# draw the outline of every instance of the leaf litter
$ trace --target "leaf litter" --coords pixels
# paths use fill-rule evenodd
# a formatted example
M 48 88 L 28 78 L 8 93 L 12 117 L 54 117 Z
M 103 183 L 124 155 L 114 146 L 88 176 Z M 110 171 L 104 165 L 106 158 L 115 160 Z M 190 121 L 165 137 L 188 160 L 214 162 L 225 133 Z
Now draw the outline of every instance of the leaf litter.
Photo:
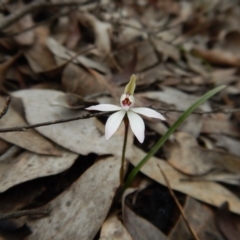
M 0 8 L 0 84 L 0 109 L 4 109 L 6 96 L 12 95 L 12 101 L 7 112 L 0 120 L 0 129 L 76 117 L 89 113 L 83 108 L 100 103 L 117 104 L 126 84 L 133 73 L 137 74 L 136 107 L 151 107 L 159 111 L 167 118 L 167 122 L 158 122 L 152 119 L 146 120 L 146 141 L 140 146 L 129 131 L 125 165 L 127 173 L 135 166 L 184 111 L 208 90 L 225 83 L 227 88 L 204 104 L 186 121 L 149 162 L 143 167 L 132 185 L 137 191 L 132 195 L 127 192 L 125 200 L 121 203 L 118 195 L 120 162 L 124 133 L 123 124 L 109 142 L 104 139 L 104 126 L 108 116 L 90 118 L 20 131 L 0 133 L 0 204 L 0 212 L 11 213 L 22 210 L 50 208 L 50 214 L 39 218 L 23 217 L 17 220 L 22 224 L 16 224 L 14 215 L 10 220 L 21 234 L 17 236 L 13 230 L 0 226 L 0 238 L 5 239 L 153 239 L 186 239 L 191 237 L 176 207 L 170 206 L 171 198 L 157 164 L 160 164 L 183 208 L 189 222 L 200 240 L 221 239 L 235 240 L 239 233 L 240 198 L 239 191 L 239 137 L 239 99 L 240 89 L 238 68 L 240 64 L 239 21 L 240 8 L 236 1 L 159 1 L 144 0 L 132 2 L 122 1 L 118 3 L 107 0 L 71 7 L 71 1 L 63 2 L 52 0 L 34 10 L 34 1 L 7 1 Z M 20 11 L 29 7 L 31 11 L 18 15 Z M 148 182 L 143 190 L 141 182 Z M 168 223 L 168 227 L 162 225 L 155 222 Z M 160 207 L 156 202 L 163 203 Z M 20 230 L 26 225 L 27 229 Z

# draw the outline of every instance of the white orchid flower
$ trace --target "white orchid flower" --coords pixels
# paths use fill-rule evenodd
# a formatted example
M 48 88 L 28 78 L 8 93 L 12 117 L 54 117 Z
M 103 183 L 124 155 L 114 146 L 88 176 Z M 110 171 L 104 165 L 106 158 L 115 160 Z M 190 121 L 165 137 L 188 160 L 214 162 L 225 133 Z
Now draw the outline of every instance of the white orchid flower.
M 148 117 L 161 119 L 162 120 L 166 120 L 163 115 L 162 115 L 156 111 L 149 108 L 141 107 L 137 108 L 133 108 L 134 104 L 134 98 L 133 94 L 135 89 L 135 83 L 136 79 L 135 75 L 132 75 L 130 81 L 127 85 L 123 94 L 120 99 L 120 105 L 122 106 L 118 106 L 111 104 L 102 104 L 96 105 L 86 108 L 87 110 L 108 111 L 118 111 L 112 114 L 108 119 L 106 123 L 105 130 L 105 137 L 107 141 L 117 130 L 126 114 L 129 120 L 131 129 L 138 140 L 141 144 L 144 140 L 145 134 L 144 135 L 145 129 L 144 120 L 137 114 L 141 114 Z

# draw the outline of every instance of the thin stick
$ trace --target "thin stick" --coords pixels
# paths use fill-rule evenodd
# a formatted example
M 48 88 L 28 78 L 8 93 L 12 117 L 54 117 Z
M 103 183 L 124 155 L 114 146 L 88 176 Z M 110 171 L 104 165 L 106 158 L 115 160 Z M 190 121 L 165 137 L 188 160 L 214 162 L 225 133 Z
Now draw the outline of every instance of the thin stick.
M 193 239 L 198 240 L 199 240 L 199 239 L 196 234 L 194 230 L 192 228 L 189 223 L 182 207 L 174 193 L 166 176 L 162 169 L 161 170 L 160 164 L 158 164 L 159 170 L 160 168 L 161 173 L 163 176 L 165 182 L 171 195 L 173 198 L 180 212 L 187 227 L 192 235 Z
M 98 112 L 100 113 L 90 114 L 85 114 L 78 117 L 71 118 L 65 119 L 60 119 L 60 120 L 44 122 L 31 125 L 21 126 L 6 128 L 0 129 L 0 132 L 6 132 L 23 131 L 23 132 L 26 131 L 27 129 L 31 129 L 39 127 L 52 125 L 62 123 L 73 121 L 90 118 L 100 116 L 106 115 L 110 113 L 111 112 Z
M 2 110 L 0 114 L 0 120 L 7 112 L 11 101 L 11 97 L 9 97 L 11 96 L 7 97 L 4 108 Z
M 121 165 L 120 172 L 120 187 L 123 186 L 124 180 L 124 169 L 125 155 L 127 142 L 128 132 L 129 125 L 129 121 L 127 117 L 125 117 L 124 120 L 125 130 L 124 135 L 124 139 L 122 153 Z

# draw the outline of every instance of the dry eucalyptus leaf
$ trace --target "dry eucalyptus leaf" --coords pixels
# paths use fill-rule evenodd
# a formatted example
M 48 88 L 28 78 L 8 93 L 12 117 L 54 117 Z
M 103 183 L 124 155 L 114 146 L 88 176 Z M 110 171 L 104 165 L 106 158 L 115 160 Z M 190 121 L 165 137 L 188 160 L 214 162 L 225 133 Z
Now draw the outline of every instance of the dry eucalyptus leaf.
M 217 171 L 212 171 L 204 175 L 198 176 L 188 176 L 184 179 L 182 180 L 187 181 L 212 181 L 225 183 L 239 186 L 240 182 L 240 174 L 224 173 Z
M 143 218 L 134 213 L 130 208 L 125 205 L 123 207 L 123 217 L 124 225 L 125 225 L 133 240 L 168 240 L 168 236 L 167 238 L 159 229 L 149 222 Z
M 99 240 L 132 240 L 131 236 L 130 235 L 125 228 L 122 223 L 118 218 L 117 213 L 115 212 L 107 218 L 103 224 L 101 231 Z
M 37 132 L 35 130 L 31 129 L 26 132 L 12 132 L 0 133 L 0 138 L 4 139 L 6 141 L 21 147 L 32 152 L 34 152 L 39 154 L 54 155 L 58 155 L 60 154 L 58 150 L 54 147 L 52 143 Z M 27 123 L 23 117 L 16 111 L 10 106 L 5 116 L 1 119 L 0 123 L 0 127 L 3 128 L 21 126 L 25 126 L 28 124 Z M 5 104 L 5 100 L 4 98 L 0 98 L 0 109 L 2 109 Z
M 237 68 L 230 68 L 224 69 L 221 68 L 211 71 L 210 77 L 208 81 L 209 83 L 213 83 L 215 85 L 227 84 L 232 82 L 236 80 L 237 76 L 235 76 L 237 70 L 235 69 Z
M 240 214 L 240 201 L 238 197 L 222 186 L 216 183 L 212 182 L 197 182 L 181 181 L 186 178 L 186 176 L 173 168 L 170 164 L 163 160 L 157 158 L 153 157 L 141 168 L 141 172 L 156 181 L 163 185 L 167 185 L 166 184 L 160 172 L 159 171 L 158 164 L 160 164 L 162 169 L 167 177 L 171 185 L 172 189 L 182 192 L 190 196 L 199 200 L 218 207 L 224 202 L 227 201 L 229 202 L 231 211 Z M 135 153 L 129 161 L 135 166 L 145 157 L 146 153 L 137 148 L 133 148 Z
M 239 239 L 240 231 L 238 228 L 237 223 L 235 218 L 234 220 L 234 216 L 229 210 L 229 206 L 227 202 L 226 203 L 222 203 L 224 204 L 218 210 L 216 214 L 216 223 L 220 231 L 227 240 L 237 240 Z M 239 223 L 239 219 L 238 217 L 238 221 Z
M 180 131 L 186 132 L 190 134 L 196 138 L 200 135 L 202 127 L 202 116 L 198 115 L 191 114 L 188 118 L 187 118 L 179 128 Z
M 63 89 L 67 92 L 74 93 L 81 96 L 85 96 L 93 94 L 98 93 L 105 90 L 105 87 L 97 81 L 97 79 L 86 69 L 80 66 L 78 66 L 72 63 L 69 63 L 65 68 L 62 75 L 62 83 Z
M 11 157 L 10 158 L 0 162 L 0 181 L 1 183 L 0 188 L 0 192 L 2 192 L 13 186 L 18 184 L 24 182 L 37 178 L 45 176 L 53 175 L 61 172 L 69 168 L 74 162 L 78 155 L 63 149 L 57 149 L 62 156 L 45 156 L 25 151 L 17 156 Z
M 148 69 L 158 63 L 158 59 L 153 47 L 152 46 L 148 41 L 143 41 L 141 42 L 137 40 L 134 40 L 134 44 L 130 45 L 126 48 L 120 49 L 122 50 L 118 52 L 120 53 L 116 55 L 116 58 L 120 66 L 125 66 L 126 64 L 127 63 L 131 61 L 134 51 L 138 50 L 137 51 L 137 56 L 138 56 L 137 60 L 137 65 L 135 71 L 138 72 Z
M 212 240 L 212 236 L 216 236 L 218 240 L 224 240 L 220 233 L 217 230 L 215 224 L 214 217 L 212 209 L 208 206 L 199 202 L 194 199 L 190 197 L 188 197 L 185 204 L 184 205 L 184 211 L 188 221 L 190 225 L 194 230 L 196 234 L 199 238 L 201 240 Z M 169 235 L 170 240 L 183 239 L 189 239 L 193 238 L 187 227 L 186 224 L 181 216 L 180 217 L 171 231 Z
M 198 74 L 205 78 L 208 78 L 209 74 L 207 71 L 206 65 L 205 68 L 202 63 L 201 59 L 197 58 L 193 56 L 187 52 L 184 53 L 186 54 L 184 54 L 186 58 L 189 69 L 197 74 Z
M 50 208 L 51 210 L 50 216 L 38 220 L 29 219 L 27 223 L 30 227 L 32 231 L 32 234 L 29 238 L 29 240 L 42 239 L 40 240 L 59 239 L 69 239 L 73 240 L 86 239 L 93 239 L 96 234 L 99 230 L 103 222 L 106 217 L 112 202 L 116 189 L 119 184 L 119 177 L 120 161 L 113 157 L 109 157 L 109 158 L 99 161 L 91 167 L 74 183 L 60 195 L 49 203 L 46 207 Z
M 26 58 L 32 70 L 36 73 L 47 71 L 56 67 L 57 67 L 57 65 L 54 56 L 51 51 L 47 48 L 47 46 L 38 42 L 35 42 L 32 46 L 25 50 L 24 51 L 24 55 Z
M 169 44 L 162 40 L 157 38 L 151 38 L 151 40 L 153 43 L 158 52 L 164 56 L 166 58 L 170 57 L 171 58 L 176 62 L 180 60 L 180 56 L 179 49 L 175 46 L 171 44 Z
M 21 52 L 18 52 L 16 55 L 11 58 L 0 64 L 0 83 L 1 87 L 4 82 L 8 72 L 13 65 L 16 61 L 22 54 Z
M 48 38 L 47 41 L 47 45 L 51 52 L 56 56 L 63 59 L 68 60 L 75 56 L 76 56 L 77 53 L 73 53 L 75 52 L 69 50 L 57 42 L 57 41 L 52 38 Z M 75 63 L 79 63 L 88 68 L 92 68 L 104 73 L 106 73 L 109 71 L 108 68 L 104 65 L 91 59 L 84 56 L 78 56 L 77 58 L 72 61 Z
M 164 87 L 163 91 L 145 92 L 146 93 L 137 94 L 135 95 L 151 99 L 160 101 L 166 103 L 174 105 L 178 110 L 185 110 L 198 100 L 201 97 L 193 96 L 195 95 L 190 95 L 176 89 L 168 87 Z M 212 109 L 211 108 L 208 102 L 207 102 L 202 105 L 198 108 L 204 111 L 209 111 Z
M 187 174 L 196 175 L 201 175 L 206 173 L 213 169 L 225 172 L 236 173 L 240 173 L 240 158 L 230 154 L 224 152 L 213 150 L 209 150 L 198 146 L 198 144 L 194 137 L 186 133 L 182 132 L 176 132 L 175 137 L 176 143 L 171 144 L 167 150 L 169 153 L 168 162 L 182 172 Z
M 199 57 L 212 64 L 220 65 L 224 66 L 235 67 L 239 67 L 240 65 L 240 59 L 239 57 L 234 55 L 231 53 L 225 51 L 219 50 L 207 50 L 195 47 L 195 48 L 192 49 L 192 54 L 196 55 Z
M 228 135 L 234 137 L 240 137 L 240 132 L 238 127 L 236 123 L 233 122 L 228 119 L 221 119 L 215 118 L 205 117 L 203 118 L 202 119 L 202 128 L 201 132 L 203 133 L 212 134 L 223 134 Z
M 88 118 L 64 123 L 36 128 L 36 130 L 61 146 L 74 152 L 85 155 L 93 152 L 99 154 L 112 154 L 120 156 L 122 146 L 124 131 L 119 131 L 112 137 L 110 141 L 106 141 L 104 135 L 100 133 L 95 124 L 95 118 Z M 69 109 L 59 106 L 55 106 L 51 105 L 51 102 L 63 93 L 59 91 L 49 90 L 25 90 L 13 92 L 12 95 L 21 98 L 23 102 L 27 120 L 31 124 L 42 122 L 59 120 L 69 118 L 78 117 L 86 113 L 86 111 L 82 111 Z M 130 158 L 132 150 L 130 146 L 132 143 L 130 138 L 128 142 L 129 146 L 126 155 Z
M 217 147 L 221 147 L 228 150 L 229 152 L 230 153 L 235 155 L 239 157 L 240 157 L 240 150 L 239 145 L 240 147 L 240 141 L 237 139 L 227 136 L 220 134 L 212 134 L 208 136 L 216 141 L 216 145 Z
M 11 26 L 7 28 L 7 31 L 14 33 L 19 32 L 23 32 L 19 34 L 18 33 L 15 37 L 14 35 L 14 40 L 19 44 L 24 46 L 28 46 L 34 43 L 35 39 L 35 29 L 32 29 L 28 31 L 24 31 L 24 30 L 33 26 L 34 24 L 31 14 L 27 14 L 23 16 L 18 20 L 19 21 L 14 22 Z M 25 7 L 23 3 L 20 1 L 19 1 L 14 4 L 9 5 L 10 7 L 9 9 L 12 13 L 13 15 L 19 8 L 23 8 Z

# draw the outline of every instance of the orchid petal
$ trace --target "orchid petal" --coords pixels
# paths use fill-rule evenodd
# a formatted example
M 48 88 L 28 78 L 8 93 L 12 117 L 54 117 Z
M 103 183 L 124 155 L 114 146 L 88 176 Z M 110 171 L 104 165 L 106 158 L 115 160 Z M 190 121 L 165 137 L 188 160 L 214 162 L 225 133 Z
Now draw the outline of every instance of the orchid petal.
M 129 120 L 131 128 L 134 134 L 137 138 L 140 143 L 142 143 L 144 140 L 145 135 L 144 134 L 145 130 L 145 126 L 143 121 L 141 117 L 137 114 L 131 111 L 128 111 L 127 113 Z
M 166 120 L 164 116 L 156 111 L 149 108 L 143 108 L 145 107 L 141 108 L 142 107 L 138 108 L 133 108 L 130 110 L 136 113 L 141 114 L 148 117 L 161 119 L 162 120 Z
M 105 137 L 107 141 L 116 131 L 120 125 L 126 113 L 126 111 L 122 110 L 120 111 L 119 111 L 111 115 L 108 119 L 106 123 L 105 132 Z
M 103 111 L 118 111 L 122 109 L 121 107 L 111 104 L 101 104 L 97 105 L 91 106 L 87 108 L 84 109 L 88 110 L 92 110 Z

